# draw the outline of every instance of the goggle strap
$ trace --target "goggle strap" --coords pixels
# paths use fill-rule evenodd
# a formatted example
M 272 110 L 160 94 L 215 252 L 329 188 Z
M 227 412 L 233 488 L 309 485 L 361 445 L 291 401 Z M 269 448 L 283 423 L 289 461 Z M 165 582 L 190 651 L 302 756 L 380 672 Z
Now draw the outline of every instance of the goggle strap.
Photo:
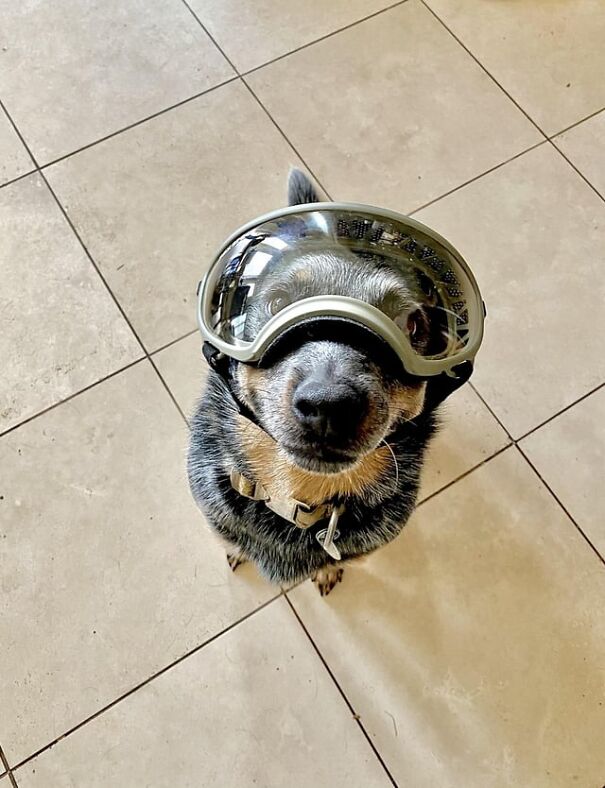
M 469 380 L 473 372 L 473 361 L 466 361 L 454 368 L 455 376 L 444 373 L 427 380 L 427 389 L 423 413 L 428 414 L 440 405 L 455 391 Z M 238 397 L 231 372 L 231 366 L 229 357 L 222 353 L 208 342 L 204 342 L 202 350 L 204 357 L 209 365 L 224 381 L 235 405 L 242 416 L 246 418 L 260 428 L 264 430 L 254 414 Z
M 427 384 L 427 390 L 425 400 L 425 412 L 429 412 L 443 403 L 444 400 L 469 380 L 473 372 L 473 361 L 465 361 L 458 365 L 453 369 L 454 375 L 443 373 L 433 378 L 429 378 Z
M 208 364 L 223 380 L 233 401 L 241 415 L 246 418 L 261 429 L 263 429 L 253 412 L 242 402 L 237 394 L 236 388 L 231 370 L 230 358 L 221 352 L 208 342 L 204 342 L 202 348 L 203 355 Z

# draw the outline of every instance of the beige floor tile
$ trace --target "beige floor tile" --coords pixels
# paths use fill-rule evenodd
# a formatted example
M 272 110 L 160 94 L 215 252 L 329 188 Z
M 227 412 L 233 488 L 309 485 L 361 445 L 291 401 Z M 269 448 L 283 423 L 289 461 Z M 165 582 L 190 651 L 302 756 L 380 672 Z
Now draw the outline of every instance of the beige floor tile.
M 466 384 L 451 396 L 444 404 L 441 411 L 442 428 L 431 444 L 422 476 L 420 500 L 431 495 L 477 465 L 490 457 L 509 443 L 507 435 L 474 391 Z
M 326 601 L 307 583 L 292 592 L 293 601 L 305 624 L 399 784 L 419 788 L 472 788 L 600 786 L 605 773 L 603 671 L 605 654 L 604 575 L 601 564 L 516 449 L 509 449 L 422 506 L 399 540 L 370 559 L 364 568 L 348 568 L 343 583 Z
M 77 785 L 95 788 L 107 785 L 194 788 L 217 785 L 221 788 L 262 788 L 350 786 L 386 787 L 391 784 L 285 601 L 278 600 L 154 681 L 17 772 L 20 788 L 59 788 Z
M 158 0 L 60 0 L 25 0 L 17 3 L 3 3 L 0 37 L 0 95 L 39 162 L 45 163 L 200 92 L 231 77 L 233 70 L 183 4 Z
M 476 273 L 488 309 L 485 342 L 477 358 L 474 384 L 514 437 L 519 437 L 605 380 L 605 356 L 601 351 L 601 330 L 587 330 L 587 326 L 597 326 L 605 301 L 605 280 L 602 263 L 602 250 L 605 244 L 605 205 L 551 146 L 545 144 L 420 212 L 417 217 L 439 231 L 460 249 Z
M 9 181 L 32 170 L 34 166 L 26 150 L 19 139 L 10 122 L 0 108 L 0 186 Z
M 0 189 L 0 358 L 2 362 L 0 381 L 0 432 L 136 359 L 142 355 L 140 347 L 59 210 L 40 176 L 33 175 Z
M 526 438 L 521 445 L 542 476 L 604 557 L 605 556 L 605 389 L 600 389 Z
M 408 212 L 537 142 L 541 136 L 420 2 L 410 0 L 402 5 L 251 74 L 248 81 L 333 198 L 379 204 Z
M 2 556 L 0 638 L 2 645 L 2 682 L 0 686 L 0 740 L 10 762 L 17 762 L 271 597 L 276 591 L 260 580 L 250 566 L 234 576 L 188 493 L 185 475 L 186 427 L 152 367 L 145 360 L 0 439 L 0 466 L 2 470 L 0 548 Z
M 599 114 L 557 137 L 555 143 L 570 159 L 599 192 L 605 197 L 605 110 Z
M 152 350 L 195 328 L 195 289 L 221 241 L 244 221 L 285 204 L 287 172 L 297 158 L 258 105 L 241 84 L 230 84 L 49 168 L 48 176 L 148 349 Z
M 558 0 L 551 2 L 482 2 L 479 9 L 476 0 L 427 0 L 428 4 L 473 53 L 487 69 L 547 134 L 551 135 L 605 106 L 605 82 L 597 76 L 605 70 L 605 17 L 602 0 Z
M 393 3 L 387 0 L 332 0 L 328 3 L 323 0 L 308 0 L 304 3 L 281 3 L 277 0 L 256 0 L 254 4 L 241 0 L 190 0 L 190 5 L 229 58 L 241 72 L 258 66 L 378 11 Z
M 201 394 L 205 383 L 208 367 L 202 355 L 202 339 L 200 333 L 196 333 L 153 355 L 153 360 L 186 416 L 191 415 L 195 405 Z

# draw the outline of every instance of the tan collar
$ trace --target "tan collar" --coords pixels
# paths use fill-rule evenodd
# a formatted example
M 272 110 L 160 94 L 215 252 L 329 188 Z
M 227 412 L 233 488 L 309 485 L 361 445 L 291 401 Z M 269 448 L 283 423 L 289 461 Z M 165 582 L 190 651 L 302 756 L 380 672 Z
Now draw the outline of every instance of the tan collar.
M 341 554 L 338 548 L 334 543 L 339 537 L 340 533 L 337 529 L 338 521 L 345 508 L 344 505 L 338 505 L 331 503 L 325 503 L 315 507 L 311 507 L 293 498 L 287 497 L 271 497 L 262 484 L 252 481 L 233 468 L 230 474 L 230 481 L 234 490 L 243 496 L 256 501 L 263 501 L 268 508 L 280 517 L 290 522 L 304 530 L 329 517 L 329 523 L 327 527 L 318 531 L 315 535 L 318 542 L 332 559 L 341 560 Z
M 271 496 L 261 483 L 252 481 L 233 468 L 230 475 L 230 479 L 233 489 L 243 496 L 258 501 L 263 501 L 267 507 L 279 516 L 302 529 L 306 529 L 331 516 L 332 512 L 336 507 L 333 503 L 325 503 L 312 507 L 291 497 L 281 497 Z

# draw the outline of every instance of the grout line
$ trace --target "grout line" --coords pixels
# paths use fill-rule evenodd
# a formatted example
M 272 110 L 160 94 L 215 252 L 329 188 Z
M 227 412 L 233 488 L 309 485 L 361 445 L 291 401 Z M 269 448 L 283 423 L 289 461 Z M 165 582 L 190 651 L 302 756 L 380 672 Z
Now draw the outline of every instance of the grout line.
M 2 109 L 37 168 L 37 172 L 45 184 L 66 222 L 79 243 L 90 263 L 93 267 L 109 295 L 128 326 L 139 345 L 144 355 L 148 360 L 186 425 L 188 422 L 182 410 L 141 339 L 131 322 L 125 310 L 110 286 L 76 228 L 74 223 L 47 179 L 46 174 L 40 169 L 36 159 L 6 108 L 0 100 L 0 108 Z M 27 419 L 1 433 L 0 436 L 12 431 L 22 424 L 77 395 L 74 394 Z M 92 387 L 88 386 L 82 391 Z M 124 369 L 133 364 L 128 364 Z
M 488 463 L 514 445 L 514 442 L 510 441 L 505 445 L 489 456 L 474 465 L 470 468 L 424 498 L 417 503 L 414 509 L 414 511 L 432 499 L 436 497 L 472 473 Z
M 0 744 L 0 763 L 1 763 L 3 767 L 5 772 L 6 772 L 10 771 L 10 767 L 3 750 L 2 746 Z
M 160 676 L 169 671 L 211 643 L 224 635 L 271 604 L 284 595 L 281 590 L 268 600 L 227 626 L 170 663 L 157 671 L 125 692 L 109 703 L 99 709 L 56 738 L 34 752 L 11 768 L 14 772 L 47 750 L 59 743 L 72 734 L 124 700 Z
M 38 173 L 101 143 L 139 126 L 164 114 L 180 107 L 233 82 L 237 82 L 240 76 L 236 75 L 189 97 L 125 126 L 92 141 L 84 145 L 41 165 L 37 163 L 19 130 L 0 100 L 0 107 L 4 110 L 20 140 L 28 152 L 36 166 L 27 172 L 0 185 L 0 189 L 26 177 L 31 174 Z
M 561 135 L 569 131 L 579 125 L 601 113 L 605 111 L 605 107 L 602 107 L 586 116 L 555 133 L 549 135 L 548 139 L 552 141 L 552 140 Z
M 600 384 L 580 397 L 572 403 L 566 406 L 525 433 L 514 442 L 520 443 L 537 431 L 580 403 L 597 392 L 605 386 L 605 382 Z
M 7 187 L 20 181 L 40 171 L 38 168 L 32 168 L 26 172 L 11 179 L 5 182 L 0 184 L 0 189 Z
M 465 187 L 491 173 L 505 166 L 520 157 L 547 143 L 548 139 L 544 139 L 517 153 L 499 164 L 495 165 L 444 193 L 436 197 L 407 213 L 406 216 L 411 216 L 419 212 Z
M 252 96 L 291 149 L 313 178 L 317 184 L 330 200 L 332 199 L 327 190 L 287 136 L 247 82 L 240 73 L 235 65 L 217 41 L 190 6 L 187 0 L 182 0 L 183 3 L 208 37 L 227 61 L 237 74 L 240 81 L 247 89 Z M 407 0 L 401 0 L 402 3 Z
M 0 189 L 31 174 L 52 166 L 79 153 L 140 125 L 161 115 L 197 99 L 219 88 L 238 80 L 244 81 L 242 78 L 288 56 L 346 30 L 393 9 L 408 0 L 398 0 L 382 9 L 331 32 L 240 74 L 237 68 L 189 5 L 187 0 L 181 0 L 235 72 L 235 76 L 229 78 L 200 92 L 105 135 L 48 162 L 42 165 L 38 164 L 20 132 L 0 100 L 0 106 L 4 111 L 19 138 L 36 166 L 28 172 L 0 185 Z
M 147 357 L 148 355 L 147 351 L 142 341 L 133 326 L 124 309 L 112 290 L 107 281 L 83 240 L 70 217 L 49 182 L 44 172 L 40 171 L 40 176 L 46 185 L 56 204 L 85 253 L 90 262 L 114 303 L 129 327 L 136 340 Z
M 30 163 L 34 166 L 26 172 L 0 185 L 0 188 L 2 188 L 23 179 L 32 174 L 39 171 L 39 165 L 20 130 L 5 106 L 0 98 L 0 113 L 4 114 L 27 153 L 30 159 Z
M 427 0 L 419 0 L 424 6 L 481 68 L 485 73 L 500 89 L 509 99 L 525 116 L 542 135 L 545 141 L 550 143 L 554 149 L 558 152 L 585 182 L 604 202 L 605 198 L 588 179 L 563 152 L 554 142 L 553 138 L 563 133 L 562 131 L 550 136 L 546 134 L 533 118 L 529 114 L 513 97 L 491 73 L 466 45 L 438 15 L 427 3 Z M 572 128 L 587 119 L 597 114 L 603 110 L 600 110 L 573 124 L 567 129 Z
M 170 397 L 184 421 L 188 424 L 187 420 L 173 395 L 146 348 L 144 344 L 131 322 L 125 310 L 111 288 L 78 232 L 73 222 L 56 194 L 47 179 L 45 173 L 40 171 L 40 176 L 45 182 L 47 187 L 64 217 L 83 249 L 90 262 L 94 268 L 106 289 L 141 348 L 145 356 L 150 363 Z
M 187 418 L 165 380 L 163 376 L 160 372 L 154 360 L 148 355 L 148 360 L 155 371 L 158 377 L 176 408 L 178 412 L 183 420 L 186 426 L 189 427 L 189 422 Z
M 242 78 L 288 56 L 346 30 L 393 9 L 408 0 L 398 0 L 382 9 L 344 26 L 240 74 L 237 68 L 189 5 L 187 0 L 181 0 L 188 10 L 217 48 L 234 71 L 236 75 L 180 101 L 92 141 L 84 145 L 41 165 L 35 159 L 19 130 L 0 100 L 0 106 L 6 114 L 11 124 L 35 165 L 34 169 L 7 182 L 0 185 L 0 189 L 35 172 L 39 172 L 77 154 L 149 121 L 233 82 L 240 80 L 246 84 Z
M 181 0 L 193 18 L 202 29 L 220 53 L 225 59 L 237 75 L 237 78 L 241 78 L 240 73 L 236 66 L 204 24 L 196 13 L 189 4 L 188 0 Z
M 332 202 L 331 195 L 307 162 L 300 153 L 276 121 L 245 79 L 241 78 L 242 83 L 245 86 L 285 141 L 307 170 L 311 175 L 315 182 L 328 198 Z
M 583 539 L 591 549 L 601 563 L 605 565 L 605 556 L 602 556 L 591 540 L 546 480 L 518 443 L 514 440 L 489 457 L 485 459 L 428 496 L 420 501 L 415 507 L 415 511 L 432 499 L 436 497 L 498 456 L 512 447 L 517 450 L 564 513 Z
M 438 15 L 427 3 L 426 0 L 419 0 L 422 4 L 467 53 L 484 72 L 510 100 L 517 108 L 543 136 L 544 140 L 548 140 L 548 136 L 528 113 L 512 96 L 488 70 L 469 48 Z
M 470 383 L 471 387 L 498 423 L 510 438 L 511 444 L 516 448 L 563 511 L 573 525 L 595 554 L 601 563 L 605 564 L 605 558 L 601 555 L 588 536 L 583 530 L 564 504 L 533 463 L 519 444 L 520 439 L 514 439 L 509 431 L 477 389 Z M 589 392 L 571 405 L 565 408 L 563 412 L 594 392 Z M 540 425 L 529 432 L 533 432 L 544 425 Z M 556 414 L 547 421 L 550 421 L 560 414 Z M 601 384 L 595 391 L 602 387 L 605 384 Z M 531 433 L 527 433 L 524 437 Z
M 296 609 L 286 593 L 283 594 L 291 610 L 308 639 L 310 643 L 341 696 L 371 748 L 394 788 L 398 788 L 397 784 L 362 723 L 359 716 L 355 711 L 352 705 L 337 680 L 334 674 L 324 658 L 302 620 Z
M 172 346 L 185 339 L 197 333 L 198 333 L 199 329 L 195 328 L 186 333 L 160 346 L 156 350 L 150 351 L 149 355 L 153 356 Z
M 12 432 L 22 426 L 53 410 L 63 404 L 68 402 L 104 382 L 112 378 L 138 364 L 146 360 L 147 356 L 143 355 L 141 357 L 110 373 L 88 385 L 59 400 L 51 405 L 37 412 L 15 424 L 0 433 L 0 438 Z
M 74 223 L 47 179 L 46 174 L 40 169 L 37 161 L 6 108 L 0 100 L 0 105 L 22 142 L 30 156 L 38 168 L 38 173 L 67 223 L 112 300 L 128 326 L 143 352 L 145 358 L 149 360 L 153 368 L 173 400 L 182 417 L 182 412 L 173 397 L 164 380 L 160 375 L 145 346 L 132 324 L 120 302 L 117 298 L 76 228 Z M 13 427 L 3 433 L 12 431 L 16 427 Z M 52 407 L 62 403 L 55 403 Z M 76 395 L 72 395 L 64 401 Z
M 398 1 L 355 21 L 321 36 L 314 40 L 301 45 L 287 52 L 273 58 L 259 65 L 242 72 L 240 76 L 244 77 L 254 73 L 266 67 L 284 59 L 298 52 L 314 45 L 342 32 L 350 29 L 364 22 L 387 12 L 403 4 L 407 0 L 398 0 Z
M 12 432 L 22 426 L 32 421 L 63 404 L 68 402 L 102 383 L 140 363 L 149 360 L 161 381 L 168 390 L 168 392 L 180 413 L 185 418 L 181 409 L 174 399 L 174 397 L 156 366 L 152 356 L 188 337 L 196 333 L 197 328 L 186 334 L 170 342 L 154 351 L 150 355 L 145 354 L 123 366 L 113 371 L 65 397 L 20 421 L 3 431 L 0 431 L 0 438 Z
M 233 82 L 237 81 L 238 77 L 233 76 L 200 92 L 138 120 L 115 131 L 101 137 L 70 152 L 39 166 L 39 170 L 46 169 L 75 155 L 123 133 L 139 126 L 164 114 L 182 106 Z
M 474 392 L 492 416 L 504 431 L 508 437 L 511 443 L 516 443 L 516 440 L 511 433 L 486 400 L 473 383 L 472 381 L 469 381 L 469 386 Z
M 33 171 L 39 171 L 39 164 L 32 152 L 24 137 L 1 99 L 0 100 L 0 109 L 3 111 L 22 144 L 29 156 L 35 167 Z
M 605 566 L 605 558 L 601 555 L 588 536 L 583 530 L 564 504 L 551 487 L 534 464 L 520 446 L 516 445 L 516 448 L 529 466 L 566 515 L 584 540 L 594 553 L 600 562 Z
M 605 196 L 599 192 L 599 191 L 578 168 L 568 156 L 564 153 L 562 149 L 558 147 L 552 139 L 547 140 L 554 149 L 596 194 L 599 198 L 605 202 Z
M 18 788 L 17 783 L 7 759 L 3 750 L 0 745 L 0 763 L 5 771 L 1 776 L 4 777 L 8 777 L 10 783 L 13 788 Z
M 270 65 L 326 39 L 338 34 L 404 4 L 408 0 L 400 0 L 384 8 L 300 46 L 249 70 L 240 73 L 185 0 L 182 1 L 234 70 L 236 75 L 178 102 L 107 134 L 44 164 L 38 165 L 16 125 L 0 100 L 0 104 L 19 138 L 35 164 L 34 168 L 1 184 L 0 189 L 10 185 L 30 175 L 50 167 L 75 155 L 147 122 L 231 83 L 240 80 L 250 89 L 244 78 Z M 591 113 L 549 136 L 539 129 L 546 139 L 517 154 L 499 165 L 487 170 L 483 173 L 408 213 L 410 216 L 445 196 L 520 156 L 547 141 L 551 141 L 604 111 L 604 107 Z M 438 17 L 430 7 L 428 9 L 441 23 L 479 65 L 485 70 L 481 63 Z M 501 87 L 490 74 L 488 75 Z M 282 130 L 277 127 L 284 137 Z M 318 181 L 322 189 L 327 192 Z M 293 147 L 288 139 L 289 146 Z M 296 150 L 297 155 L 303 160 Z M 308 170 L 313 174 L 306 164 Z

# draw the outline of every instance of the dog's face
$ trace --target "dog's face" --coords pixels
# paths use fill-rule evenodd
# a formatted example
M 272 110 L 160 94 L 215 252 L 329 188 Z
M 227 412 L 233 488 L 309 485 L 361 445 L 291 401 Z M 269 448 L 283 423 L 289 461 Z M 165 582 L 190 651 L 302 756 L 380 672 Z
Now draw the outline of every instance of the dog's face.
M 325 474 L 336 473 L 351 469 L 382 442 L 397 422 L 414 418 L 422 411 L 426 384 L 418 379 L 396 377 L 371 349 L 341 340 L 335 342 L 325 333 L 321 338 L 296 344 L 269 366 L 261 368 L 240 364 L 237 374 L 242 396 L 288 459 L 305 470 Z M 411 342 L 421 351 L 429 340 L 429 325 L 423 305 L 427 300 L 421 284 L 372 260 L 347 259 L 346 252 L 303 256 L 258 283 L 247 317 L 247 330 L 252 336 L 275 313 L 294 301 L 328 292 L 356 297 L 377 306 L 409 334 Z

